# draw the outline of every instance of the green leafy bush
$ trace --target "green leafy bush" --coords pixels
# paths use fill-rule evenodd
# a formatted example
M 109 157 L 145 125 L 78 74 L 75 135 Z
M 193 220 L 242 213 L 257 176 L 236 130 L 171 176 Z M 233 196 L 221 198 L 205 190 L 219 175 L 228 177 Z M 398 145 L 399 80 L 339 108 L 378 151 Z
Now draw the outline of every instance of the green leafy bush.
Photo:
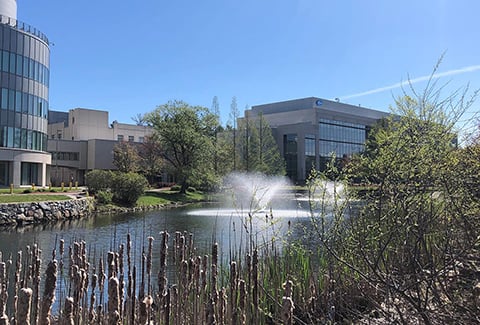
M 95 194 L 100 191 L 105 191 L 111 188 L 113 177 L 113 172 L 104 170 L 92 170 L 85 175 L 86 181 L 87 186 L 90 193 Z
M 181 187 L 180 185 L 175 185 L 171 186 L 171 191 L 180 191 Z
M 96 198 L 98 203 L 103 204 L 108 204 L 112 202 L 113 194 L 111 191 L 107 190 L 101 190 L 96 193 Z
M 112 200 L 117 203 L 123 204 L 129 206 L 134 205 L 138 199 L 144 192 L 148 184 L 146 178 L 142 175 L 135 173 L 115 173 L 113 179 L 111 188 L 113 195 Z

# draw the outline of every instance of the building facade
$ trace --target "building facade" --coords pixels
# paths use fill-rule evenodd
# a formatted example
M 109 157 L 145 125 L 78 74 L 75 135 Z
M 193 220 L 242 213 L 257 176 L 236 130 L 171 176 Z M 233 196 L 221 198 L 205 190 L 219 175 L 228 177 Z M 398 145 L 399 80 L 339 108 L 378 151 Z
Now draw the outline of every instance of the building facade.
M 152 128 L 145 126 L 120 123 L 115 121 L 109 124 L 109 113 L 105 111 L 82 108 L 75 108 L 67 112 L 49 111 L 48 136 L 48 150 L 52 155 L 52 164 L 50 176 L 51 183 L 56 185 L 73 181 L 83 185 L 86 172 L 96 169 L 113 170 L 117 168 L 113 165 L 113 151 L 115 145 L 122 141 L 127 141 L 135 145 L 142 143 L 153 133 Z
M 304 183 L 312 169 L 323 170 L 333 154 L 338 158 L 346 158 L 355 153 L 361 152 L 364 148 L 368 133 L 372 125 L 389 114 L 388 113 L 361 107 L 314 97 L 299 99 L 254 106 L 245 112 L 245 118 L 255 118 L 261 114 L 269 124 L 271 128 L 281 153 L 286 162 L 287 174 L 294 182 Z
M 49 167 L 51 163 L 51 156 L 47 151 L 48 97 L 49 93 L 49 42 L 46 36 L 33 27 L 17 20 L 17 5 L 16 0 L 0 0 L 0 186 L 8 186 L 12 184 L 16 186 L 36 184 L 42 186 L 47 184 L 49 176 Z

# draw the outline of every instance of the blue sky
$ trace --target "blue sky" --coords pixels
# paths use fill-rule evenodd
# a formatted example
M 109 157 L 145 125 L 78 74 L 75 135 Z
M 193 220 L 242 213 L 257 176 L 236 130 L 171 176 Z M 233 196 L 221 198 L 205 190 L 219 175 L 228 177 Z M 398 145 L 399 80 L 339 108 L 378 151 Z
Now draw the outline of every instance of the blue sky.
M 400 1 L 366 0 L 327 1 L 321 0 L 177 0 L 173 1 L 151 0 L 136 1 L 88 0 L 77 1 L 43 0 L 18 0 L 18 19 L 36 27 L 46 34 L 54 45 L 51 49 L 50 108 L 63 111 L 77 107 L 109 110 L 111 120 L 128 123 L 138 113 L 148 112 L 171 99 L 181 99 L 193 105 L 211 106 L 213 97 L 218 96 L 223 124 L 229 119 L 230 105 L 233 96 L 237 96 L 238 108 L 243 113 L 245 106 L 312 96 L 330 99 L 339 98 L 343 102 L 388 111 L 394 96 L 401 94 L 401 89 L 392 85 L 430 75 L 439 57 L 446 52 L 438 72 L 444 74 L 439 83 L 448 82 L 447 92 L 470 83 L 472 89 L 480 88 L 480 45 L 478 41 L 480 1 L 454 0 L 406 0 Z M 480 101 L 476 102 L 466 119 L 479 110 Z M 422 89 L 426 82 L 417 82 L 414 87 Z

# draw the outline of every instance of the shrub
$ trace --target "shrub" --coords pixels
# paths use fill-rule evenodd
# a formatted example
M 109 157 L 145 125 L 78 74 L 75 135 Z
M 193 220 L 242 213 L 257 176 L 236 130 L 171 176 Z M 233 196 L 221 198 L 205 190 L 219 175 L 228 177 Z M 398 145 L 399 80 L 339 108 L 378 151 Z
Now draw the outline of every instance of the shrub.
M 86 184 L 90 193 L 95 194 L 99 191 L 104 191 L 111 188 L 113 177 L 113 172 L 104 170 L 92 170 L 85 175 L 86 179 Z
M 177 184 L 172 186 L 171 187 L 171 191 L 180 191 L 181 187 L 181 186 Z
M 111 191 L 107 190 L 101 190 L 96 193 L 96 198 L 98 203 L 103 204 L 108 204 L 112 202 L 113 193 Z
M 22 191 L 24 192 L 22 193 L 27 194 L 32 193 L 32 190 L 30 189 L 26 189 Z
M 191 186 L 187 188 L 187 191 L 190 192 L 195 193 L 196 192 L 196 188 Z
M 145 190 L 148 185 L 146 178 L 142 175 L 135 173 L 115 173 L 113 179 L 112 185 L 111 187 L 113 195 L 113 200 L 114 202 L 130 206 L 135 204 L 139 197 L 143 194 Z

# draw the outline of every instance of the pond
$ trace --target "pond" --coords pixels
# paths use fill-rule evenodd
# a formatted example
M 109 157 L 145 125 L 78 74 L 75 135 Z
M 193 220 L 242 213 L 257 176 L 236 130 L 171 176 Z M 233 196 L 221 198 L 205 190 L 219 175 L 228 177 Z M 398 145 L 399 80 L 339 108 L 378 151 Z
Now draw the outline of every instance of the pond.
M 250 217 L 249 214 L 235 209 L 226 209 L 214 204 L 204 204 L 185 207 L 140 213 L 131 213 L 115 215 L 103 215 L 71 221 L 17 228 L 7 228 L 0 230 L 0 250 L 5 261 L 11 253 L 14 258 L 18 250 L 25 250 L 26 245 L 38 244 L 42 252 L 42 260 L 49 260 L 56 243 L 63 238 L 67 246 L 74 241 L 85 241 L 90 255 L 94 254 L 98 256 L 118 247 L 120 243 L 126 243 L 127 234 L 130 233 L 133 251 L 140 256 L 143 248 L 147 246 L 147 237 L 151 236 L 159 241 L 161 231 L 166 231 L 172 235 L 177 231 L 193 234 L 194 242 L 199 254 L 210 253 L 212 242 L 219 242 L 220 258 L 227 258 L 230 251 L 245 245 L 247 240 L 254 240 L 258 245 L 273 240 L 294 240 L 302 236 L 301 227 L 308 227 L 310 220 L 309 215 L 304 209 L 271 210 L 259 212 Z M 158 248 L 153 255 L 154 261 L 159 257 Z M 158 247 L 158 241 L 153 246 Z

